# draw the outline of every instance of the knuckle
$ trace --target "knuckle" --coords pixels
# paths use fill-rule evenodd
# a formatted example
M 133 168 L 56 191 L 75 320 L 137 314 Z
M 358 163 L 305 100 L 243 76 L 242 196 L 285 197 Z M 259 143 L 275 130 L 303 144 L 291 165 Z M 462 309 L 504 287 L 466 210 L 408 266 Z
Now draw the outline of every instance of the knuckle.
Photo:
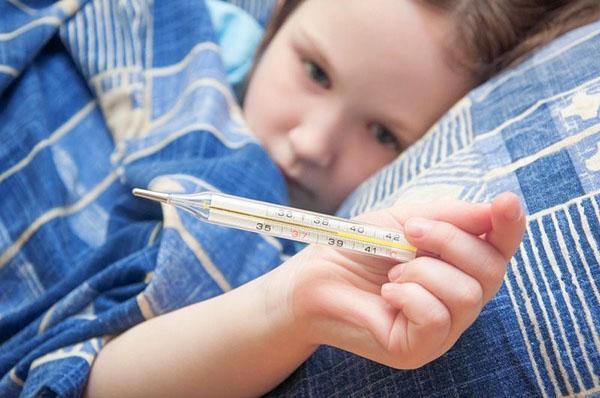
M 437 244 L 439 248 L 440 254 L 442 254 L 450 248 L 454 247 L 457 243 L 459 236 L 458 231 L 456 228 L 444 223 L 440 223 L 437 228 Z
M 480 306 L 482 302 L 483 298 L 483 292 L 482 288 L 480 284 L 474 281 L 465 284 L 462 288 L 459 295 L 459 305 L 466 307 Z
M 439 309 L 429 311 L 427 322 L 429 326 L 435 329 L 443 329 L 449 325 L 451 321 L 450 314 L 445 308 Z
M 500 283 L 505 276 L 507 263 L 501 258 L 501 256 L 495 253 L 490 252 L 483 256 L 481 264 L 485 279 L 483 282 L 485 285 L 490 284 L 494 285 Z

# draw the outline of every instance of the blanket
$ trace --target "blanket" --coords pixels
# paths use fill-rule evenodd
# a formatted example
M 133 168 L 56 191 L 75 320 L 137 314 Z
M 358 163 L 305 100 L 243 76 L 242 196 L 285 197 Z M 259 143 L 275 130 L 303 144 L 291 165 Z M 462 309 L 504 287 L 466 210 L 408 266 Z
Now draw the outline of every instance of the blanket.
M 290 242 L 201 223 L 188 214 L 132 197 L 132 187 L 187 192 L 209 189 L 277 203 L 288 202 L 284 179 L 246 127 L 226 76 L 208 13 L 203 1 L 67 0 L 55 2 L 0 1 L 0 261 L 0 396 L 79 396 L 95 356 L 110 337 L 146 319 L 222 293 L 267 272 L 295 252 Z

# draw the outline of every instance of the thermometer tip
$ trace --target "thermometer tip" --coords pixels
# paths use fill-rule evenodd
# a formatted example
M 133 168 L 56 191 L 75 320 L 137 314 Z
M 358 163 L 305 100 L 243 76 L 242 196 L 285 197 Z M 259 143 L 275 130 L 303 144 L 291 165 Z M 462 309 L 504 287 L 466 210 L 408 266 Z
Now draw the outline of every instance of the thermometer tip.
M 163 203 L 168 203 L 169 201 L 170 195 L 166 193 L 155 192 L 153 191 L 138 188 L 134 188 L 132 192 L 134 196 L 140 197 L 151 200 L 157 201 Z

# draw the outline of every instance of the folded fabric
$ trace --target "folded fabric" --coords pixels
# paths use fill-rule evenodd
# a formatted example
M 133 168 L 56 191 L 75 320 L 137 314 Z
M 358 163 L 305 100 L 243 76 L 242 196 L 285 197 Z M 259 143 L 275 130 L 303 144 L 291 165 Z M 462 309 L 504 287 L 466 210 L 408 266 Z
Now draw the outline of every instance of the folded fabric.
M 84 387 L 91 363 L 109 336 L 120 333 L 143 320 L 222 293 L 264 273 L 280 263 L 295 250 L 288 242 L 198 222 L 190 215 L 132 197 L 131 188 L 140 187 L 178 191 L 215 190 L 278 203 L 287 203 L 287 192 L 280 172 L 247 130 L 226 76 L 209 14 L 203 1 L 89 0 L 78 2 L 63 1 L 45 6 L 13 1 L 0 2 L 0 209 L 0 396 L 78 396 Z

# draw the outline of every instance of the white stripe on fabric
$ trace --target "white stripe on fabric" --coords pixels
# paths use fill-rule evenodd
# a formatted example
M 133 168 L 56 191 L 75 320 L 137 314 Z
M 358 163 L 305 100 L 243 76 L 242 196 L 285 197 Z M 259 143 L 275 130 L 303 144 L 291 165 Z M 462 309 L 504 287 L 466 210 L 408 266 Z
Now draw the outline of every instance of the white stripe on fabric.
M 37 11 L 33 8 L 29 7 L 18 0 L 8 0 L 8 2 L 17 8 L 29 15 L 32 16 L 36 15 Z
M 94 109 L 96 105 L 96 101 L 91 101 L 75 114 L 61 126 L 57 129 L 48 137 L 38 142 L 32 149 L 29 154 L 7 170 L 0 174 L 0 183 L 4 180 L 22 169 L 29 164 L 34 157 L 42 150 L 58 141 L 62 137 L 68 133 Z
M 572 396 L 574 398 L 588 397 L 589 398 L 598 398 L 598 396 L 593 394 L 600 392 L 600 386 L 595 386 L 594 388 L 585 390 L 579 393 Z M 570 398 L 572 397 L 567 397 Z
M 208 131 L 226 146 L 235 149 L 240 148 L 250 143 L 255 142 L 253 139 L 250 139 L 239 142 L 230 143 L 225 140 L 225 135 L 218 129 L 212 125 L 201 123 L 189 125 L 169 135 L 160 141 L 154 144 L 134 152 L 124 158 L 123 163 L 125 165 L 131 163 L 147 156 L 149 156 L 159 151 L 174 141 L 190 133 L 201 131 Z
M 150 3 L 146 9 L 147 13 L 146 41 L 145 46 L 145 54 L 146 58 L 144 63 L 145 69 L 150 68 L 153 64 L 153 50 L 154 20 L 153 16 L 154 14 L 150 8 L 154 6 L 154 0 L 149 0 Z M 153 107 L 152 95 L 153 91 L 153 79 L 146 79 L 146 86 L 144 102 L 144 106 L 148 111 L 148 115 L 151 115 Z M 147 116 L 147 122 L 149 125 L 149 120 L 152 116 Z
M 84 10 L 85 23 L 86 27 L 86 33 L 87 51 L 85 57 L 87 68 L 87 76 L 92 76 L 97 73 L 96 62 L 96 57 L 97 53 L 96 46 L 99 38 L 95 37 L 94 16 L 94 10 L 93 3 L 88 3 Z
M 531 270 L 533 266 L 532 262 L 527 254 L 526 250 L 522 250 L 523 267 L 532 287 L 532 291 L 529 292 L 529 298 L 533 299 L 534 297 L 540 308 L 543 318 L 538 320 L 533 310 L 530 315 L 530 320 L 535 319 L 535 324 L 539 325 L 543 322 L 549 336 L 552 351 L 557 357 L 557 361 L 560 372 L 556 374 L 550 362 L 548 352 L 546 351 L 545 342 L 541 334 L 538 337 L 538 344 L 543 348 L 544 354 L 543 354 L 547 372 L 549 376 L 552 380 L 553 384 L 558 385 L 558 378 L 562 376 L 562 380 L 566 382 L 568 391 L 574 391 L 567 377 L 566 371 L 560 359 L 559 352 L 554 334 L 554 330 L 548 316 L 547 309 L 542 298 L 542 294 L 537 283 L 536 277 Z M 533 262 L 539 265 L 539 259 L 536 255 L 537 249 L 534 240 L 530 240 L 531 245 L 535 257 Z M 524 296 L 527 296 L 528 291 L 524 291 Z M 545 276 L 543 281 L 546 282 Z
M 530 164 L 541 158 L 560 151 L 566 147 L 572 146 L 589 137 L 600 133 L 600 123 L 590 127 L 577 134 L 570 135 L 562 140 L 546 147 L 533 154 L 522 158 L 510 164 L 490 170 L 481 178 L 487 182 L 496 179 L 505 175 L 513 173 L 517 170 Z
M 18 273 L 21 280 L 25 282 L 32 293 L 33 293 L 34 297 L 41 297 L 46 290 L 39 278 L 39 276 L 33 264 L 27 261 L 22 264 L 18 267 Z
M 77 56 L 80 61 L 85 56 L 85 52 L 84 29 L 84 13 L 80 12 L 76 14 L 75 19 L 76 28 L 75 31 L 77 35 L 77 39 L 78 47 Z M 82 63 L 82 68 L 86 66 Z
M 79 57 L 77 52 L 78 48 L 77 35 L 75 29 L 75 24 L 72 19 L 65 25 L 66 27 L 67 34 L 68 38 L 69 46 L 73 58 Z
M 2 64 L 0 64 L 0 73 L 2 73 L 13 76 L 13 77 L 17 77 L 19 73 L 17 69 L 8 65 Z
M 124 67 L 123 56 L 123 40 L 121 27 L 121 23 L 118 12 L 120 12 L 116 9 L 119 5 L 115 5 L 111 0 L 110 3 L 111 19 L 114 23 L 114 27 L 113 31 L 114 33 L 115 47 L 114 54 L 115 62 L 114 64 L 115 68 Z M 113 86 L 117 84 L 117 82 L 113 80 Z
M 132 28 L 130 24 L 131 18 L 129 13 L 130 9 L 130 4 L 127 5 L 123 2 L 120 6 L 120 11 L 127 16 L 123 19 L 121 19 L 121 25 L 123 36 L 125 63 L 127 65 L 131 65 L 135 64 L 134 57 L 134 53 L 133 42 L 135 39 L 133 36 Z
M 585 297 L 579 281 L 577 280 L 575 270 L 571 258 L 571 254 L 565 243 L 565 239 L 559 226 L 556 214 L 552 214 L 551 216 L 557 236 L 558 244 L 561 253 L 571 277 L 571 281 L 574 287 L 575 292 L 580 302 L 580 306 L 578 306 L 578 311 L 582 311 L 589 330 L 592 331 L 592 337 L 596 347 L 596 352 L 600 352 L 600 337 L 597 333 L 593 333 L 595 327 L 590 309 L 586 304 Z M 593 375 L 592 365 L 585 347 L 582 351 L 586 365 L 591 375 Z M 574 330 L 576 333 L 578 340 L 583 341 L 585 340 L 577 322 L 574 322 Z M 574 308 L 570 308 L 570 313 L 575 314 Z M 583 348 L 586 345 L 581 344 Z
M 230 291 L 232 287 L 221 272 L 219 268 L 213 262 L 197 239 L 183 226 L 178 216 L 177 217 L 178 226 L 176 229 L 185 243 L 190 249 L 206 271 L 217 284 L 224 292 Z
M 567 348 L 567 355 L 573 371 L 576 377 L 578 385 L 574 387 L 571 382 L 560 355 L 561 351 L 557 346 L 554 335 L 555 329 L 546 315 L 547 307 L 544 305 L 542 309 L 548 330 L 551 337 L 551 342 L 553 350 L 557 358 L 558 365 L 566 383 L 568 392 L 572 393 L 585 385 L 577 367 L 577 365 L 573 358 L 571 346 L 565 332 L 565 329 L 558 306 L 544 269 L 544 265 L 549 265 L 549 271 L 553 273 L 554 277 L 557 281 L 562 281 L 562 274 L 555 259 L 550 260 L 548 264 L 544 264 L 541 259 L 539 254 L 540 250 L 536 244 L 534 239 L 530 240 L 535 259 L 534 263 L 537 267 L 538 271 L 540 275 L 548 298 L 550 302 L 550 307 L 558 323 L 558 331 L 562 340 Z M 553 257 L 552 253 L 548 253 L 550 249 L 548 235 L 544 229 L 541 220 L 537 219 L 537 224 L 540 230 L 543 250 L 548 254 L 549 257 Z M 537 286 L 535 275 L 531 274 L 532 283 Z M 568 315 L 571 315 L 571 320 L 574 321 L 570 307 Z M 523 266 L 527 269 L 528 264 Z M 534 264 L 529 264 L 530 267 Z
M 598 248 L 600 243 L 596 241 L 593 237 L 589 223 L 587 217 L 585 217 L 584 229 L 587 237 L 595 241 L 590 242 L 593 249 L 594 255 L 597 259 L 597 263 L 600 264 L 600 253 Z M 597 203 L 595 194 L 589 194 L 590 202 L 593 208 L 594 214 L 597 220 L 600 220 L 600 210 Z M 595 192 L 600 195 L 600 190 Z
M 194 58 L 199 53 L 206 51 L 210 51 L 214 52 L 218 54 L 220 50 L 219 51 L 219 46 L 212 42 L 200 42 L 193 47 L 190 51 L 182 60 L 177 63 L 164 67 L 149 69 L 145 72 L 150 76 L 155 77 L 170 75 L 175 74 L 180 72 L 187 67 Z
M 509 278 L 505 277 L 504 279 L 507 290 L 512 303 L 512 307 L 514 310 L 521 334 L 524 339 L 525 345 L 530 362 L 532 366 L 539 389 L 544 397 L 548 396 L 545 390 L 543 380 L 541 377 L 539 368 L 533 352 L 533 347 L 532 343 L 529 339 L 529 335 L 523 319 L 524 316 L 519 309 L 518 302 L 523 302 L 528 312 L 530 305 L 528 300 L 522 300 L 523 295 L 521 293 L 521 297 L 517 297 L 517 292 L 514 290 Z M 514 257 L 510 262 L 510 266 L 513 274 L 515 275 L 515 279 L 520 290 L 523 291 L 522 281 L 520 283 L 520 275 L 518 278 L 518 264 Z M 554 396 L 557 396 L 558 388 L 554 385 Z M 536 324 L 533 324 L 536 335 L 539 335 Z M 522 251 L 521 247 L 518 251 Z
M 6 265 L 21 249 L 34 234 L 45 224 L 57 218 L 76 213 L 91 203 L 107 189 L 123 173 L 123 169 L 120 168 L 115 170 L 108 175 L 99 183 L 77 201 L 69 205 L 52 208 L 40 216 L 27 228 L 21 234 L 0 256 L 0 268 Z
M 550 244 L 550 240 L 547 233 L 543 227 L 542 219 L 539 219 L 537 224 L 541 226 L 540 230 L 542 233 L 542 243 L 544 250 L 548 257 L 549 264 L 555 276 L 555 279 L 561 284 L 561 289 L 559 293 L 563 299 L 567 307 L 567 313 L 572 325 L 575 325 L 575 334 L 578 344 L 577 351 L 584 352 L 585 350 L 585 343 L 580 331 L 577 327 L 577 320 L 575 316 L 575 309 L 572 303 L 569 295 L 565 288 L 564 283 L 565 277 L 558 265 L 553 249 Z M 577 367 L 577 362 L 572 357 L 572 347 L 565 335 L 563 338 L 568 349 L 568 354 L 573 366 L 572 367 L 575 374 L 579 375 L 580 373 Z M 582 388 L 584 388 L 584 384 L 582 380 L 578 378 Z M 549 297 L 554 298 L 553 292 L 549 292 Z M 590 364 L 586 363 L 589 374 L 590 371 Z M 558 318 L 561 322 L 562 328 L 566 330 L 560 318 Z M 542 266 L 544 264 L 539 264 L 538 267 Z
M 142 68 L 136 64 L 131 66 L 117 67 L 99 72 L 90 79 L 91 84 L 95 86 L 99 84 L 101 80 L 105 78 L 110 77 L 117 75 L 124 75 L 142 72 Z
M 537 345 L 539 348 L 542 359 L 544 368 L 549 378 L 556 396 L 560 395 L 560 390 L 555 372 L 550 361 L 549 356 L 544 343 L 544 339 L 541 332 L 539 319 L 537 318 L 531 302 L 534 299 L 542 310 L 544 309 L 544 303 L 541 301 L 539 291 L 528 291 L 523 281 L 523 277 L 516 267 L 514 274 L 520 289 L 520 293 L 522 300 L 525 304 L 526 312 L 529 322 L 533 329 Z M 525 249 L 521 246 L 519 250 L 523 261 L 523 268 L 528 276 L 530 275 L 531 262 L 528 257 Z M 535 279 L 530 278 L 534 290 L 536 290 Z
M 149 237 L 147 244 L 147 246 L 150 246 L 154 244 L 159 233 L 162 229 L 162 222 L 158 222 L 153 228 Z
M 37 334 L 40 335 L 45 331 L 56 308 L 58 303 L 54 303 L 43 315 L 39 325 L 38 328 Z
M 133 60 L 134 64 L 139 65 L 143 65 L 142 61 L 141 46 L 141 37 L 139 29 L 140 25 L 140 16 L 141 18 L 139 2 L 134 0 L 130 4 L 130 15 L 128 19 L 130 23 L 130 27 L 132 38 Z
M 48 26 L 46 25 L 55 26 L 60 26 L 63 21 L 59 18 L 54 16 L 47 16 L 35 20 L 22 26 L 11 32 L 0 33 L 0 41 L 8 41 L 13 39 L 39 26 Z
M 464 142 L 462 138 L 461 134 L 458 133 L 463 120 L 462 116 L 462 112 L 458 112 L 456 117 L 450 120 L 451 125 L 450 140 L 450 145 L 452 149 L 452 153 L 455 153 L 464 146 Z M 454 129 L 458 130 L 457 133 L 454 133 Z
M 204 269 L 217 285 L 225 292 L 230 291 L 232 287 L 220 270 L 214 263 L 198 240 L 190 233 L 184 225 L 175 207 L 161 203 L 165 224 L 165 228 L 172 228 L 178 233 L 182 240 L 190 250 Z M 163 177 L 157 183 L 149 185 L 154 189 L 160 188 L 161 189 L 169 188 L 169 186 L 177 184 L 176 180 L 168 179 Z
M 90 366 L 93 361 L 96 355 L 83 351 L 84 343 L 79 343 L 68 350 L 60 349 L 54 352 L 45 355 L 41 357 L 36 359 L 31 363 L 30 370 L 34 369 L 46 363 L 72 357 L 78 357 L 84 359 Z
M 593 246 L 589 239 L 593 239 L 590 230 L 587 235 L 581 236 L 578 232 L 574 224 L 572 217 L 567 209 L 565 212 L 570 232 L 575 244 L 575 248 L 580 259 L 583 264 L 583 269 L 586 275 L 588 283 L 597 302 L 600 303 L 600 293 L 595 283 L 595 279 L 591 273 L 591 267 L 584 253 L 581 243 L 585 238 L 592 247 Z M 586 219 L 586 215 L 579 211 L 579 206 L 574 207 L 579 213 L 580 217 L 582 220 Z M 600 264 L 597 257 L 596 258 L 596 263 Z M 585 232 L 585 228 L 583 228 Z
M 593 199 L 594 197 L 600 195 L 600 189 L 595 191 L 587 193 L 587 194 L 570 200 L 559 204 L 549 208 L 541 210 L 538 212 L 528 215 L 528 218 L 537 218 L 541 217 L 555 213 L 560 210 L 565 210 L 569 206 L 573 204 L 581 202 L 586 199 Z M 600 219 L 600 213 L 597 208 L 595 208 L 597 214 Z M 594 202 L 593 200 L 591 202 L 594 206 Z
M 504 122 L 490 131 L 485 133 L 479 134 L 475 139 L 478 141 L 483 140 L 489 137 L 494 136 L 500 133 L 505 129 L 515 123 L 523 120 L 532 114 L 544 105 L 555 100 L 567 97 L 576 92 L 586 90 L 588 87 L 600 82 L 600 77 L 587 81 L 583 84 L 566 91 L 559 93 L 547 98 L 541 99 L 515 117 L 504 120 Z
M 114 59 L 115 59 L 114 54 L 114 41 L 115 39 L 113 33 L 113 21 L 111 9 L 112 9 L 111 1 L 107 0 L 102 0 L 102 9 L 104 14 L 103 18 L 105 22 L 106 57 L 106 70 L 111 70 L 115 68 Z
M 213 88 L 222 94 L 227 103 L 230 117 L 241 126 L 245 125 L 241 112 L 241 110 L 237 102 L 229 88 L 224 85 L 218 80 L 209 78 L 201 78 L 192 82 L 181 95 L 174 106 L 158 118 L 154 120 L 147 130 L 153 130 L 169 122 L 185 104 L 186 98 L 197 89 L 204 88 Z
M 12 381 L 16 384 L 21 387 L 24 385 L 24 381 L 20 378 L 17 376 L 15 368 L 12 368 L 9 373 L 9 376 L 11 380 Z
M 95 1 L 95 22 L 96 30 L 95 35 L 97 39 L 98 43 L 98 48 L 97 69 L 93 72 L 98 74 L 98 72 L 106 69 L 106 52 L 107 38 L 104 32 L 106 22 L 103 17 L 104 16 L 103 1 Z

